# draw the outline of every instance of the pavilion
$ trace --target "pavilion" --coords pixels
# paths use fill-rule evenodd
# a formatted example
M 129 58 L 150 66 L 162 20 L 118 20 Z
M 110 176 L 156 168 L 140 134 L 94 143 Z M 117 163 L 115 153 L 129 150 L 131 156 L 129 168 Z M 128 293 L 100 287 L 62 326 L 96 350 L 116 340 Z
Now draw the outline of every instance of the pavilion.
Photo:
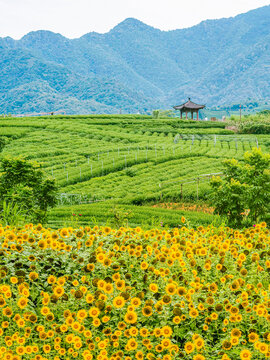
M 186 115 L 186 120 L 188 112 L 191 112 L 192 116 L 192 120 L 193 118 L 193 113 L 196 112 L 197 114 L 197 120 L 199 120 L 199 110 L 205 108 L 205 105 L 199 105 L 191 101 L 190 98 L 189 98 L 187 102 L 181 105 L 175 106 L 174 107 L 175 110 L 179 110 L 180 112 L 181 119 L 182 119 L 182 115 L 185 111 Z

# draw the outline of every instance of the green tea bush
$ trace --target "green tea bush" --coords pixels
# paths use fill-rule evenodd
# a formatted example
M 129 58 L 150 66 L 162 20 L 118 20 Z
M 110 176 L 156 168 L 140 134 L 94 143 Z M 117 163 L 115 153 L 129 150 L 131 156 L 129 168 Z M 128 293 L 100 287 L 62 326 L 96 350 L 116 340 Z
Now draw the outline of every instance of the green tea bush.
M 204 121 L 181 120 L 176 118 L 162 118 L 154 119 L 150 116 L 138 115 L 108 115 L 72 116 L 61 115 L 57 116 L 18 118 L 4 118 L 0 120 L 0 134 L 7 133 L 11 136 L 2 151 L 3 156 L 17 156 L 22 155 L 27 159 L 39 162 L 47 176 L 52 176 L 58 182 L 60 193 L 84 195 L 89 199 L 95 200 L 114 199 L 117 204 L 144 204 L 170 199 L 177 201 L 181 197 L 180 190 L 180 182 L 186 181 L 199 175 L 220 172 L 222 160 L 232 158 L 241 159 L 245 151 L 257 146 L 256 139 L 264 151 L 268 151 L 270 144 L 268 135 L 235 134 L 225 129 L 227 123 Z M 196 181 L 188 185 L 184 185 L 183 192 L 183 199 L 197 201 L 197 186 Z M 199 183 L 198 199 L 205 199 L 210 188 L 209 183 Z M 178 142 L 174 144 L 174 137 L 180 133 Z

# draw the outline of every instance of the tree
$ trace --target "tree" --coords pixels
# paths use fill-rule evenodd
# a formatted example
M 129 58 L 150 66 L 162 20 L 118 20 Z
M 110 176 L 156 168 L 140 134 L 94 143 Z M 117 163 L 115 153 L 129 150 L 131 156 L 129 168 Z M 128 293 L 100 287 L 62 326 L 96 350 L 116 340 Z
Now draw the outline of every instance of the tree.
M 217 177 L 213 177 L 211 181 L 211 186 L 213 190 L 211 197 L 212 204 L 215 208 L 215 212 L 222 216 L 226 216 L 228 220 L 228 224 L 232 226 L 240 226 L 245 223 L 248 225 L 258 222 L 260 220 L 267 220 L 270 210 L 270 154 L 263 154 L 261 149 L 253 148 L 251 152 L 245 153 L 242 163 L 234 159 L 224 161 L 224 178 Z
M 0 163 L 2 172 L 0 174 L 0 197 L 1 201 L 0 206 L 0 210 L 3 210 L 4 203 L 8 202 L 17 206 L 19 206 L 21 212 L 28 216 L 30 221 L 43 223 L 46 221 L 48 209 L 56 205 L 57 188 L 55 179 L 49 178 L 45 178 L 45 175 L 41 168 L 41 165 L 35 162 L 31 162 L 21 158 L 3 158 Z
M 152 116 L 154 119 L 158 119 L 159 117 L 159 110 L 155 110 L 152 112 Z

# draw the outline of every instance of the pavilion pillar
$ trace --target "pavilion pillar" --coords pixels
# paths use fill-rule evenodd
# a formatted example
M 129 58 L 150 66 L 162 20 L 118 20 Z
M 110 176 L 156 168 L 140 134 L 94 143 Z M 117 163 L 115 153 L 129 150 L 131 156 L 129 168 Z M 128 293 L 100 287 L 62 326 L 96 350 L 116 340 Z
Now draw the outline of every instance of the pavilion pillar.
M 192 112 L 192 121 L 193 119 L 193 110 Z
M 180 116 L 182 120 L 182 111 L 180 111 L 180 115 L 181 114 Z
M 199 111 L 197 109 L 197 120 L 199 120 Z

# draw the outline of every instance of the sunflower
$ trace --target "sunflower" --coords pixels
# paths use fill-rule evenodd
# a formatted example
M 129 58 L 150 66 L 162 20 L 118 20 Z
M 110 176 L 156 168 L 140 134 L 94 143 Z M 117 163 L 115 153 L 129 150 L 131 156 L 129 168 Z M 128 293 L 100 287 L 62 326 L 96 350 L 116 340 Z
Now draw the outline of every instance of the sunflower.
M 198 309 L 193 308 L 195 309 L 193 309 L 189 311 L 189 315 L 191 318 L 195 318 L 198 317 L 199 313 L 197 310 Z
M 43 250 L 47 248 L 47 244 L 46 241 L 42 240 L 41 239 L 38 243 L 38 247 Z
M 156 337 L 160 337 L 162 335 L 162 331 L 161 328 L 155 328 L 153 332 L 155 336 Z
M 205 360 L 205 357 L 203 355 L 199 354 L 193 356 L 193 360 Z
M 190 354 L 194 351 L 195 347 L 193 343 L 191 342 L 187 342 L 184 347 L 185 352 L 188 354 Z
M 239 338 L 237 337 L 231 337 L 230 341 L 233 347 L 234 346 L 235 346 L 239 344 Z
M 153 311 L 151 306 L 145 306 L 142 310 L 143 315 L 146 317 L 150 317 L 152 315 Z
M 127 348 L 130 350 L 136 350 L 138 346 L 138 344 L 134 338 L 132 338 L 128 340 L 127 344 Z
M 128 311 L 125 315 L 125 319 L 124 317 L 126 323 L 132 324 L 136 323 L 137 319 L 137 315 L 136 312 L 132 311 Z
M 180 324 L 181 320 L 182 319 L 178 316 L 175 316 L 173 319 L 173 323 L 176 324 Z
M 46 306 L 43 306 L 41 309 L 41 314 L 45 316 L 50 313 L 50 308 Z
M 17 284 L 18 282 L 18 278 L 16 277 L 12 277 L 11 276 L 10 281 L 12 284 Z
M 135 358 L 138 360 L 143 360 L 144 359 L 144 355 L 142 351 L 138 351 L 135 355 Z
M 149 286 L 149 290 L 153 292 L 153 293 L 157 293 L 158 291 L 158 285 L 154 283 L 151 283 Z
M 171 297 L 168 295 L 164 295 L 162 299 L 162 301 L 165 305 L 170 304 L 171 300 Z
M 241 331 L 237 328 L 235 328 L 231 330 L 231 336 L 234 337 L 241 337 Z
M 86 319 L 88 315 L 86 310 L 82 309 L 78 311 L 77 314 L 77 318 L 78 320 L 82 320 Z
M 136 308 L 140 306 L 141 305 L 141 301 L 140 298 L 136 297 L 134 298 L 132 298 L 131 301 L 131 305 L 135 307 Z
M 37 272 L 30 272 L 29 275 L 29 279 L 32 281 L 36 281 L 34 280 L 38 279 L 39 276 Z
M 104 286 L 103 290 L 106 294 L 110 294 L 113 293 L 113 285 L 110 283 L 106 283 Z
M 165 289 L 166 293 L 169 295 L 173 295 L 176 293 L 176 289 L 177 290 L 175 285 L 173 284 L 168 284 Z
M 112 262 L 111 259 L 107 258 L 105 258 L 103 264 L 103 265 L 108 267 L 109 266 L 110 266 Z
M 198 338 L 194 340 L 194 343 L 197 350 L 199 350 L 203 348 L 204 346 L 204 340 L 200 337 L 198 337 Z
M 115 284 L 117 289 L 119 290 L 123 290 L 125 287 L 125 281 L 123 280 L 118 280 Z
M 148 267 L 149 266 L 147 262 L 143 261 L 140 266 L 140 267 L 142 270 L 146 270 Z
M 260 343 L 259 346 L 259 351 L 264 354 L 266 354 L 268 352 L 269 346 L 265 343 Z
M 76 237 L 76 238 L 80 239 L 84 236 L 84 232 L 82 230 L 78 230 L 75 235 Z
M 159 353 L 161 353 L 162 352 L 164 347 L 163 346 L 162 344 L 159 344 L 155 346 L 155 350 Z
M 177 290 L 178 295 L 183 296 L 186 294 L 186 289 L 183 287 L 179 287 Z
M 57 283 L 59 286 L 63 286 L 65 284 L 66 280 L 67 279 L 63 276 L 59 278 L 58 277 Z
M 173 332 L 170 326 L 164 326 L 162 329 L 162 333 L 164 337 L 169 337 L 167 338 L 171 337 L 171 336 Z
M 111 232 L 112 231 L 110 227 L 109 226 L 105 226 L 107 227 L 104 227 L 103 232 L 107 235 L 109 235 Z
M 89 265 L 88 263 L 86 267 L 88 271 L 93 271 L 95 267 L 96 266 L 92 263 L 89 263 Z
M 50 284 L 54 284 L 56 281 L 56 277 L 52 275 L 50 275 L 47 280 L 48 283 Z
M 37 320 L 37 316 L 35 314 L 31 314 L 29 317 L 29 321 L 32 323 L 35 323 Z
M 129 330 L 129 334 L 133 337 L 137 337 L 138 333 L 139 332 L 137 328 L 133 326 L 133 328 L 132 326 Z
M 225 340 L 222 344 L 222 348 L 225 350 L 230 350 L 232 346 L 231 342 L 227 340 Z
M 216 284 L 217 283 L 212 283 L 209 288 L 209 289 L 212 293 L 216 293 L 218 288 Z
M 140 335 L 143 337 L 147 337 L 149 332 L 147 328 L 141 328 L 140 331 Z
M 116 308 L 120 308 L 124 307 L 125 303 L 125 299 L 121 296 L 118 296 L 114 298 L 113 302 L 113 306 Z
M 54 320 L 54 314 L 53 313 L 49 313 L 46 317 L 47 322 L 48 321 L 50 321 Z
M 64 228 L 60 230 L 60 236 L 63 237 L 68 237 L 70 235 L 68 229 Z
M 259 340 L 259 338 L 258 334 L 254 333 L 256 332 L 252 332 L 248 335 L 249 341 L 249 342 L 253 343 Z
M 99 308 L 97 307 L 92 307 L 89 309 L 89 313 L 90 317 L 91 317 L 95 318 L 99 316 L 100 312 Z
M 243 360 L 250 360 L 252 356 L 251 352 L 247 349 L 243 349 L 240 353 L 240 359 Z
M 62 296 L 63 296 L 64 292 L 64 291 L 63 287 L 59 286 L 56 286 L 53 290 L 54 295 L 59 298 Z
M 18 300 L 17 305 L 18 305 L 20 309 L 24 309 L 27 305 L 28 303 L 28 299 L 24 297 L 22 297 Z
M 16 349 L 17 354 L 20 355 L 24 355 L 25 353 L 25 348 L 22 346 L 18 346 Z M 13 356 L 12 359 L 14 358 Z

